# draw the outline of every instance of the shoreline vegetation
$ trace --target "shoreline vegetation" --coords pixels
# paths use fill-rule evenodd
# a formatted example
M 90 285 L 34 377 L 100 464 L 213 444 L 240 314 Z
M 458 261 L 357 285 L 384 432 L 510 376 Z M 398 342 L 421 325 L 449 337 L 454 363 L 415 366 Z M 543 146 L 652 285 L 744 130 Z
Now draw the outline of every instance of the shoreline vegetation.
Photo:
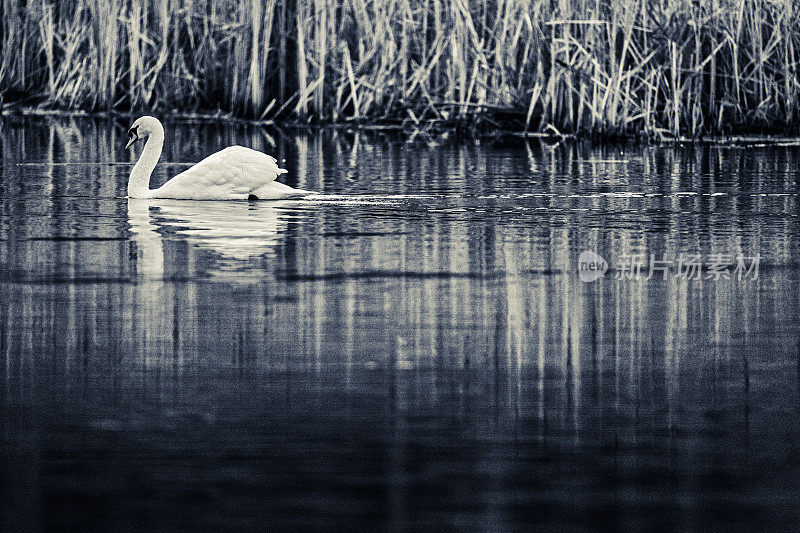
M 631 136 L 659 141 L 738 140 L 764 142 L 763 135 L 785 137 L 800 134 L 800 57 L 800 5 L 791 0 L 375 0 L 129 0 L 114 2 L 99 0 L 13 2 L 0 0 L 0 113 L 150 113 L 210 119 L 238 119 L 261 124 L 343 125 L 376 129 L 402 129 L 426 133 L 448 130 L 474 134 L 500 132 L 526 136 L 614 138 Z

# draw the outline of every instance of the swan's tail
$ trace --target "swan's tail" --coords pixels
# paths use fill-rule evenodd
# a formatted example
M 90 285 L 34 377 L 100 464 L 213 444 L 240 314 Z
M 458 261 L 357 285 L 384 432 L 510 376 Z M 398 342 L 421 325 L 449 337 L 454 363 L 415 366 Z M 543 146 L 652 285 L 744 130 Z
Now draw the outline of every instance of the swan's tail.
M 313 191 L 293 188 L 277 181 L 273 181 L 251 192 L 249 196 L 262 200 L 273 200 L 295 198 L 315 194 Z

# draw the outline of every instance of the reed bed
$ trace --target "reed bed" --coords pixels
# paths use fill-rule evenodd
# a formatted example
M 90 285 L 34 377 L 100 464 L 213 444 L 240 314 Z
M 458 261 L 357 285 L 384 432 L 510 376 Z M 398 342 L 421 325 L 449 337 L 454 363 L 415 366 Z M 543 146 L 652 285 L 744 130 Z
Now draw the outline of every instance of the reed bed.
M 654 136 L 721 134 L 743 131 L 797 132 L 798 120 L 798 48 L 800 44 L 800 5 L 792 0 L 487 0 L 478 3 L 465 0 L 129 0 L 114 2 L 79 0 L 15 2 L 0 0 L 0 100 L 55 108 L 99 110 L 209 111 L 256 119 L 310 122 L 386 122 L 416 127 L 466 125 L 548 132 L 642 133 Z

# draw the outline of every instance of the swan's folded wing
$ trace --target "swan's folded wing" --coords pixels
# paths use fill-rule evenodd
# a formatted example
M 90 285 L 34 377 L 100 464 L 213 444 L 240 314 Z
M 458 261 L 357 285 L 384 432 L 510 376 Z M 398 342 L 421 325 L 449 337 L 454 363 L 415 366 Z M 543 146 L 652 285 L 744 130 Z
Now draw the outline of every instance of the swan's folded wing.
M 277 176 L 287 171 L 278 167 L 277 162 L 273 157 L 258 151 L 239 146 L 232 146 L 213 154 L 170 180 L 154 192 L 175 197 L 201 199 L 230 199 L 247 198 L 251 192 L 275 180 Z

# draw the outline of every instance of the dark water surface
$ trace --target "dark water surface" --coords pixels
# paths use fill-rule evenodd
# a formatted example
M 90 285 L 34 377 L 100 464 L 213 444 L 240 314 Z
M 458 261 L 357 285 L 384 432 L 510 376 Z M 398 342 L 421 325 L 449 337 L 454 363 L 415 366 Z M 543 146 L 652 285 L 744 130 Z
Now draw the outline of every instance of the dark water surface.
M 126 124 L 87 120 L 5 119 L 0 131 L 0 528 L 170 528 L 175 529 L 375 526 L 522 529 L 532 525 L 567 527 L 790 528 L 800 520 L 800 413 L 798 346 L 800 147 L 599 148 L 502 142 L 404 141 L 387 136 L 347 133 L 285 134 L 242 126 L 168 124 L 164 163 L 192 162 L 233 143 L 273 152 L 289 171 L 286 183 L 331 195 L 296 202 L 197 202 L 124 199 L 133 153 L 124 151 Z M 699 281 L 669 271 L 667 278 L 616 279 L 615 262 L 633 253 L 676 259 L 683 254 L 760 256 L 758 275 L 715 280 L 706 266 Z M 594 250 L 611 263 L 605 278 L 586 284 L 577 274 L 578 254 Z M 186 166 L 168 163 L 156 169 L 154 187 Z

